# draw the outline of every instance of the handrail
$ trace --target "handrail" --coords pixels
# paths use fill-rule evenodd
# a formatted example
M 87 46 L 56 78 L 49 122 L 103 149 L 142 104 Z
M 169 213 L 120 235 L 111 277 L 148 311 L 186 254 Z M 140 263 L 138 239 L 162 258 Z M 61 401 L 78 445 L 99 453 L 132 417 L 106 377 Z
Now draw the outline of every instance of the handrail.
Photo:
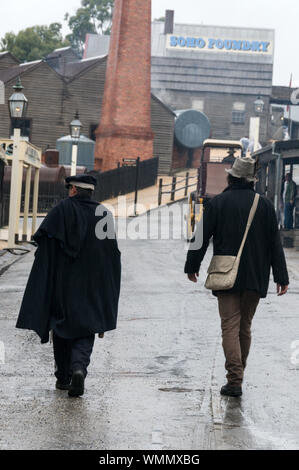
M 171 196 L 170 200 L 175 202 L 175 193 L 184 190 L 185 192 L 184 196 L 187 196 L 188 190 L 189 188 L 194 187 L 198 187 L 199 177 L 199 168 L 198 170 L 198 174 L 195 176 L 190 176 L 188 171 L 187 173 L 186 171 L 186 176 L 185 177 L 181 177 L 179 181 L 178 181 L 176 176 L 173 176 L 172 181 L 172 183 L 163 185 L 163 180 L 164 179 L 160 178 L 159 182 L 158 203 L 159 207 L 162 203 L 162 198 L 163 194 L 170 194 Z M 163 188 L 169 187 L 171 186 L 172 187 L 171 191 L 163 191 Z M 190 184 L 189 185 L 189 180 L 193 180 L 191 179 L 197 179 L 196 183 Z M 186 182 L 184 186 L 178 188 L 177 185 L 178 184 L 182 183 L 183 181 Z
M 186 177 L 182 177 L 181 181 L 176 180 L 177 183 L 179 183 L 183 181 L 186 181 Z M 195 176 L 189 176 L 189 179 L 194 179 L 196 178 L 197 180 L 198 176 L 197 175 Z M 169 183 L 171 184 L 166 184 L 162 186 L 164 187 L 172 186 L 173 183 Z

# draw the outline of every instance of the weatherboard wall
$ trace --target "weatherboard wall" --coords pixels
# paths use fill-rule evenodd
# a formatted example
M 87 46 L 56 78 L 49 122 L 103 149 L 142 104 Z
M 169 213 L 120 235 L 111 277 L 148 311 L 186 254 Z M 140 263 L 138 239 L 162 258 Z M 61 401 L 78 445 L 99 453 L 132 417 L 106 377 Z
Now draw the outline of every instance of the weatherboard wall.
M 13 91 L 13 87 L 19 74 L 29 103 L 26 119 L 31 119 L 31 132 L 30 139 L 32 143 L 40 147 L 44 151 L 48 148 L 55 148 L 57 139 L 69 134 L 69 125 L 78 109 L 83 128 L 81 132 L 88 137 L 92 137 L 92 132 L 99 122 L 101 113 L 101 107 L 104 89 L 107 58 L 103 58 L 92 61 L 83 61 L 65 69 L 67 74 L 71 69 L 72 74 L 64 77 L 51 68 L 46 62 L 39 62 L 20 67 L 14 67 L 2 73 L 5 78 L 5 104 L 0 105 L 0 136 L 9 137 L 10 131 L 10 120 L 8 111 L 7 100 Z M 167 173 L 171 170 L 172 164 L 173 130 L 175 117 L 172 111 L 157 99 L 152 96 L 151 105 L 151 115 L 152 127 L 155 135 L 154 140 L 154 156 L 159 157 L 160 167 L 159 172 Z M 2 75 L 0 69 L 0 81 Z

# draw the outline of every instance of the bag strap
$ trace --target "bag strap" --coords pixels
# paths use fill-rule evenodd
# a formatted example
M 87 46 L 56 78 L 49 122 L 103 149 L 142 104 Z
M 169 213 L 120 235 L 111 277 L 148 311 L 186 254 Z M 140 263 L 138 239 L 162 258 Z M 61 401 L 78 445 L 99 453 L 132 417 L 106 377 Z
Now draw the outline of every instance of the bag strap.
M 260 196 L 257 192 L 256 194 L 250 211 L 246 228 L 241 245 L 238 253 L 237 258 L 241 258 L 242 253 L 247 237 L 248 233 L 255 215 L 257 208 Z

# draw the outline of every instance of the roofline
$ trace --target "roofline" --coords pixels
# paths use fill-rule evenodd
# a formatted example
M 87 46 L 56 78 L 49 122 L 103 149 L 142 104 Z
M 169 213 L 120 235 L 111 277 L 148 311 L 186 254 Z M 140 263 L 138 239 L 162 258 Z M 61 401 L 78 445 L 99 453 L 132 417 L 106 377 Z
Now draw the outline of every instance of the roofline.
M 265 153 L 269 151 L 269 150 L 273 150 L 273 145 L 275 143 L 277 142 L 272 142 L 274 143 L 266 146 L 252 153 L 253 158 L 254 157 Z
M 222 148 L 231 147 L 236 147 L 243 148 L 241 142 L 236 140 L 214 139 L 206 139 L 203 143 L 203 147 L 214 147 L 212 146 L 219 148 L 224 147 Z
M 47 61 L 42 59 L 37 61 L 33 61 L 31 67 L 29 67 L 24 70 L 22 70 L 23 67 L 31 64 L 30 62 L 16 65 L 19 69 L 19 76 L 25 74 L 30 71 L 30 72 L 41 65 L 42 64 L 46 64 L 47 67 L 51 70 L 63 81 L 69 83 L 71 82 L 93 67 L 97 65 L 101 62 L 107 59 L 107 55 L 101 58 L 97 59 L 94 59 L 94 63 L 90 64 L 90 66 L 85 68 L 85 69 L 73 76 L 69 78 L 58 72 L 53 68 L 49 65 Z M 7 79 L 4 83 L 8 83 L 13 80 L 15 79 L 15 78 L 18 74 L 17 74 L 12 78 Z M 80 63 L 82 61 L 80 61 L 76 63 Z
M 53 53 L 54 52 L 57 52 L 69 49 L 73 49 L 72 48 L 71 44 L 70 46 L 66 46 L 62 48 L 60 48 L 54 49 Z
M 3 79 L 4 83 L 8 83 L 15 80 L 17 76 L 21 76 L 25 74 L 30 71 L 31 71 L 39 66 L 41 62 L 40 62 L 37 64 L 33 65 L 27 69 L 23 70 L 20 67 L 20 65 L 15 67 L 18 68 L 18 73 L 12 77 L 6 80 L 4 80 Z
M 34 61 L 24 62 L 19 64 L 20 68 L 22 66 L 26 66 L 31 64 L 34 65 L 32 64 L 36 64 L 43 61 L 41 60 L 43 59 L 39 59 Z
M 15 78 L 19 75 L 21 75 L 20 76 L 32 71 L 37 68 L 42 64 L 44 64 L 52 71 L 63 81 L 65 82 L 65 80 L 63 76 L 61 75 L 46 62 L 48 61 L 42 60 L 41 60 L 37 62 L 39 63 L 34 64 L 30 67 L 24 70 L 20 69 L 19 74 L 16 74 L 14 77 L 8 79 L 3 83 L 8 83 L 11 81 L 15 80 Z M 20 63 L 19 66 L 15 66 L 18 67 L 20 67 Z
M 105 54 L 103 55 L 95 56 L 87 58 L 80 59 L 82 60 L 79 62 L 83 62 L 99 59 L 101 59 L 108 56 L 109 55 Z
M 152 92 L 151 93 L 151 97 L 164 107 L 165 109 L 175 117 L 176 117 L 176 113 L 159 98 Z
M 95 60 L 94 58 L 95 62 L 91 64 L 83 70 L 78 72 L 77 74 L 69 78 L 70 77 L 64 76 L 62 75 L 67 82 L 67 83 L 71 83 L 73 81 L 78 78 L 87 71 L 91 69 L 100 63 L 105 61 L 108 57 L 108 55 L 105 55 L 100 58 L 96 59 Z M 80 63 L 83 61 L 78 61 L 80 62 L 76 62 L 76 63 Z M 91 58 L 90 60 L 92 60 Z
M 15 57 L 10 51 L 2 51 L 4 52 L 0 52 L 0 56 L 9 55 L 15 60 L 17 64 L 20 64 L 20 60 Z
M 285 144 L 287 147 L 289 142 L 290 148 L 289 150 L 292 150 L 291 144 L 293 143 L 295 149 L 299 149 L 299 140 L 297 139 L 291 139 L 289 140 L 281 140 L 273 141 L 273 143 L 262 148 L 262 149 L 258 150 L 251 155 L 254 156 L 258 156 L 270 151 L 271 150 L 273 155 L 276 154 L 280 153 L 284 151 L 284 149 L 278 147 L 283 147 Z M 286 152 L 289 149 L 285 149 Z
M 71 51 L 75 57 L 79 60 L 80 58 L 80 56 L 75 49 L 71 46 L 67 46 L 63 48 L 59 48 L 54 50 L 45 56 L 44 60 L 51 60 L 58 59 L 62 57 L 64 52 Z

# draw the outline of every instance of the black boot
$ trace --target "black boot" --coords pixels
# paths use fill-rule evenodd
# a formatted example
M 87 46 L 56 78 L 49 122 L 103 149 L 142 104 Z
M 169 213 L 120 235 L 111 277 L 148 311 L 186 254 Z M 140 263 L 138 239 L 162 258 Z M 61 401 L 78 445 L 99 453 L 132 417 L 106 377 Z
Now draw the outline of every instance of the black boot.
M 77 370 L 73 372 L 71 383 L 69 389 L 68 395 L 71 397 L 76 397 L 80 396 L 84 394 L 84 381 L 85 379 L 84 374 L 82 370 Z
M 220 392 L 222 396 L 223 395 L 233 397 L 238 397 L 242 396 L 242 387 L 240 386 L 233 386 L 228 383 L 222 387 Z
M 69 390 L 70 386 L 70 383 L 66 384 L 68 383 L 63 383 L 58 380 L 56 382 L 56 389 L 63 390 Z

